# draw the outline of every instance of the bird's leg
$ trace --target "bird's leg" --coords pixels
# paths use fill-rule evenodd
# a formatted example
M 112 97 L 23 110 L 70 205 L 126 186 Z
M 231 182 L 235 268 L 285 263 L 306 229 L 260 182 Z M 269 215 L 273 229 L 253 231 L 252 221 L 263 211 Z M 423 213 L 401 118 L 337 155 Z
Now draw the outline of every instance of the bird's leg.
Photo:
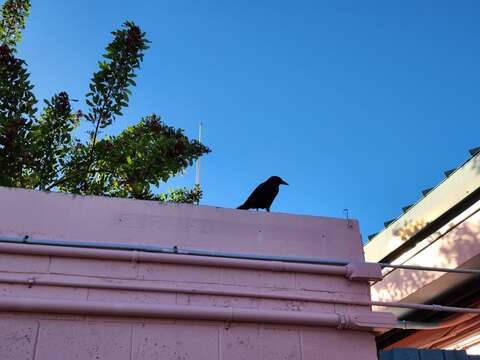
M 270 212 L 270 208 L 266 208 L 266 211 L 269 212 Z

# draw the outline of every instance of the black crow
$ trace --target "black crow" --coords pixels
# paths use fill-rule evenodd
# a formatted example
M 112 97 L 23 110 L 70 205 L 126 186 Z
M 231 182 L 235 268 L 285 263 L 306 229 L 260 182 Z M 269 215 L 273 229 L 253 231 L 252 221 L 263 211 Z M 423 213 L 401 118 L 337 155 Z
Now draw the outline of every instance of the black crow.
M 284 180 L 277 176 L 272 176 L 267 180 L 259 185 L 251 194 L 245 202 L 240 206 L 236 209 L 241 209 L 245 210 L 252 209 L 266 209 L 267 212 L 269 212 L 272 203 L 279 191 L 279 187 L 281 184 L 288 185 Z

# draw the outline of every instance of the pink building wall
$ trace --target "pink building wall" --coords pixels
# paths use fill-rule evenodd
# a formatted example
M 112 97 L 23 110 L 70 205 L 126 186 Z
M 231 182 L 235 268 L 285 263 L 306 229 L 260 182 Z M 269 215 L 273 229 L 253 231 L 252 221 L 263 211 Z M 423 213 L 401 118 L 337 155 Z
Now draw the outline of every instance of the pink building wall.
M 168 257 L 185 257 L 179 254 L 147 260 L 134 253 L 131 259 L 122 258 L 126 251 L 87 250 L 31 245 L 0 243 L 0 359 L 56 360 L 73 359 L 149 360 L 158 359 L 196 359 L 200 360 L 271 359 L 340 359 L 375 360 L 376 352 L 372 328 L 390 317 L 372 313 L 370 307 L 336 304 L 336 300 L 370 300 L 367 281 L 352 281 L 348 277 L 317 269 L 313 271 L 272 263 L 272 270 L 237 266 L 227 260 L 220 264 L 182 263 Z M 204 206 L 162 205 L 154 202 L 79 196 L 0 188 L 0 236 L 28 237 L 35 239 L 66 240 L 145 244 L 207 250 L 295 256 L 313 256 L 364 261 L 357 222 L 340 219 L 242 211 Z

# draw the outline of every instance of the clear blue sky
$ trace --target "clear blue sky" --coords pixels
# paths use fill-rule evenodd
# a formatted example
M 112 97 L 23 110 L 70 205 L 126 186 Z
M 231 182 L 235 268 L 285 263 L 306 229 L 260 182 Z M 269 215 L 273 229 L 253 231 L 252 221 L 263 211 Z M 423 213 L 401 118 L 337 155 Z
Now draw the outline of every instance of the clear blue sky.
M 72 97 L 82 99 L 105 46 L 111 39 L 110 32 L 129 19 L 138 23 L 152 42 L 145 58 L 129 108 L 109 132 L 114 133 L 155 111 L 167 124 L 186 129 L 187 135 L 196 136 L 199 120 L 205 123 L 205 142 L 214 151 L 202 161 L 203 204 L 230 207 L 237 207 L 256 185 L 271 175 L 279 175 L 291 184 L 283 187 L 271 211 L 342 217 L 344 208 L 348 208 L 352 217 L 360 219 L 363 237 L 381 229 L 384 221 L 396 217 L 401 207 L 417 200 L 421 190 L 437 184 L 443 177 L 443 171 L 457 166 L 467 158 L 467 149 L 480 145 L 480 1 L 262 1 L 220 1 L 34 0 L 19 54 L 29 63 L 36 94 L 40 99 L 65 89 Z M 189 168 L 184 175 L 168 185 L 193 185 L 195 168 Z

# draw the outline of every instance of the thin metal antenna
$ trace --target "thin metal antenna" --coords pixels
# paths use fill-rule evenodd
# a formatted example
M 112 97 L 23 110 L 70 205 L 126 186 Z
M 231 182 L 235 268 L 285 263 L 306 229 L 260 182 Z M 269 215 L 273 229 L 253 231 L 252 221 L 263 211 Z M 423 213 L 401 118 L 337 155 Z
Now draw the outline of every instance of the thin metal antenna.
M 349 227 L 353 227 L 353 225 L 350 220 L 349 215 L 349 210 L 350 209 L 346 208 L 343 210 L 346 217 L 347 225 Z
M 199 157 L 196 161 L 196 171 L 195 184 L 196 186 L 200 186 L 200 159 Z M 202 127 L 203 125 L 201 121 L 199 125 L 198 141 L 201 142 L 202 132 Z

